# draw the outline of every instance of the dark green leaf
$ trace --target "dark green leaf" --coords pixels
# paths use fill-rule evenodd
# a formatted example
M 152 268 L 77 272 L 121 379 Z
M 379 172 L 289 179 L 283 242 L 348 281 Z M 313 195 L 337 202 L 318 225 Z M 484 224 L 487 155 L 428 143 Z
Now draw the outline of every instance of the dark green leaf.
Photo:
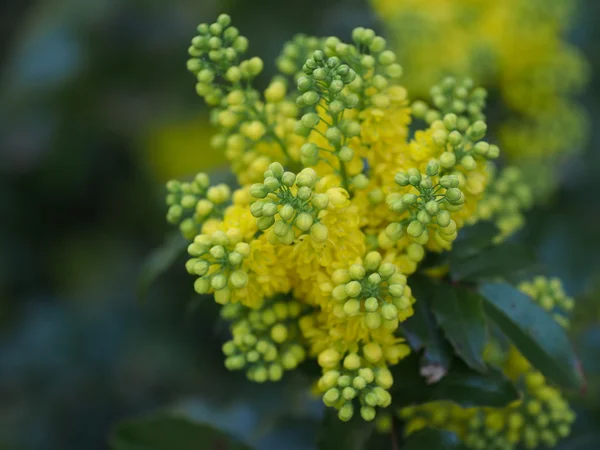
M 418 351 L 423 350 L 423 364 L 442 368 L 447 371 L 452 356 L 450 346 L 443 336 L 430 310 L 428 305 L 435 291 L 435 286 L 430 278 L 422 276 L 412 276 L 409 281 L 413 294 L 417 300 L 414 305 L 414 315 L 412 316 L 402 324 L 402 330 L 409 344 L 413 350 Z
M 357 411 L 353 418 L 348 422 L 343 422 L 339 419 L 335 410 L 329 407 L 325 411 L 322 425 L 319 433 L 317 446 L 318 450 L 336 450 L 340 449 L 349 450 L 363 450 L 365 444 L 371 435 L 374 429 L 374 422 L 365 422 Z
M 526 295 L 512 286 L 505 283 L 484 284 L 480 290 L 485 299 L 484 306 L 486 313 L 529 361 L 549 379 L 562 387 L 580 389 L 583 385 L 584 381 L 579 368 L 579 364 L 565 331 L 549 314 L 536 304 Z
M 446 284 L 441 284 L 436 287 L 431 303 L 432 312 L 458 355 L 472 368 L 479 371 L 486 371 L 486 365 L 483 359 L 483 353 L 487 340 L 487 328 L 486 319 L 483 309 L 481 296 L 477 293 L 467 289 Z
M 162 274 L 168 270 L 177 259 L 184 251 L 188 243 L 181 235 L 180 231 L 175 231 L 167 236 L 163 245 L 155 249 L 147 258 L 142 266 L 138 282 L 138 295 L 141 300 L 147 295 L 148 290 L 153 282 Z
M 464 259 L 458 259 L 451 261 L 450 273 L 453 279 L 459 281 L 483 281 L 500 280 L 511 281 L 518 280 L 522 275 L 536 266 L 536 259 L 533 251 L 529 248 L 519 244 L 511 243 L 505 243 L 500 245 L 494 246 L 482 251 L 471 257 Z
M 461 229 L 456 240 L 454 241 L 450 255 L 451 262 L 469 258 L 494 245 L 492 240 L 501 232 L 494 223 L 487 221 L 483 221 L 471 226 L 465 227 Z
M 124 422 L 118 425 L 112 434 L 110 440 L 110 450 L 213 450 L 217 449 L 230 450 L 250 450 L 251 447 L 236 440 L 222 431 L 216 429 L 210 425 L 192 422 L 183 417 L 165 414 L 159 414 L 143 418 L 139 418 Z
M 466 446 L 455 433 L 437 429 L 427 428 L 417 432 L 409 437 L 406 442 L 401 448 L 403 450 L 467 450 Z
M 475 372 L 459 360 L 454 360 L 451 368 L 447 375 L 438 382 L 433 384 L 427 384 L 426 380 L 419 375 L 419 362 L 417 355 L 411 355 L 392 368 L 392 372 L 394 376 L 394 383 L 392 390 L 395 406 L 406 406 L 414 404 L 421 404 L 441 400 L 447 400 L 452 401 L 464 407 L 486 406 L 495 407 L 503 407 L 520 398 L 519 393 L 515 386 L 499 371 L 489 367 L 486 374 Z

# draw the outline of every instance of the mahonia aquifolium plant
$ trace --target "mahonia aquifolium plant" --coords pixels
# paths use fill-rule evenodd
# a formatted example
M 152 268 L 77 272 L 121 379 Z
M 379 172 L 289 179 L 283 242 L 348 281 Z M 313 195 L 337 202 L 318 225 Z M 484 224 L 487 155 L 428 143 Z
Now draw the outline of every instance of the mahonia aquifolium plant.
M 286 44 L 277 64 L 280 72 L 261 93 L 252 83 L 264 68 L 260 57 L 245 58 L 248 42 L 223 14 L 213 24 L 200 24 L 189 50 L 188 70 L 197 78 L 196 91 L 212 108 L 211 119 L 218 132 L 211 142 L 216 150 L 225 152 L 241 187 L 232 191 L 225 185 L 211 186 L 207 174 L 198 174 L 192 182 L 168 182 L 168 221 L 179 226 L 184 237 L 189 241 L 186 271 L 195 278 L 194 287 L 198 294 L 212 294 L 230 327 L 231 339 L 222 345 L 227 369 L 244 371 L 253 382 L 279 381 L 307 359 L 318 362 L 322 375 L 314 384 L 325 405 L 336 409 L 339 418 L 346 422 L 356 415 L 371 422 L 381 410 L 394 407 L 395 369 L 411 352 L 402 327 L 415 313 L 415 302 L 426 302 L 413 295 L 410 278 L 429 257 L 450 252 L 461 229 L 480 220 L 498 220 L 501 234 L 488 239 L 490 246 L 505 240 L 522 222 L 520 211 L 530 203 L 531 192 L 522 186 L 517 169 L 505 168 L 496 175 L 491 163 L 500 155 L 499 147 L 486 141 L 485 90 L 466 79 L 447 78 L 432 88 L 433 105 L 409 101 L 406 90 L 398 83 L 403 71 L 385 40 L 369 29 L 355 28 L 350 44 L 335 37 L 317 38 L 300 35 Z M 554 315 L 573 307 L 557 281 L 540 279 L 520 287 Z M 567 407 L 529 364 L 522 373 L 537 377 L 531 399 L 539 395 L 540 408 L 548 408 L 548 421 Z M 455 408 L 444 416 L 455 422 L 487 413 L 467 414 Z M 460 434 L 477 448 L 482 448 L 474 424 L 471 435 Z M 422 119 L 425 127 L 410 134 L 412 118 Z M 572 413 L 560 417 L 568 428 Z M 521 383 L 521 372 L 511 377 Z

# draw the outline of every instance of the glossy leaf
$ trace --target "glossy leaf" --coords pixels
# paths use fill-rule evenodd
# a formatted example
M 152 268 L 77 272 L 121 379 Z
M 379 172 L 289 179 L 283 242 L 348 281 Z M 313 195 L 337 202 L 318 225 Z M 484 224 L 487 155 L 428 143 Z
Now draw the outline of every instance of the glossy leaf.
M 487 368 L 483 358 L 483 352 L 487 342 L 487 330 L 486 317 L 484 313 L 480 294 L 471 290 L 446 284 L 436 285 L 435 293 L 432 297 L 431 304 L 432 311 L 442 329 L 458 355 L 473 369 L 484 372 Z
M 450 253 L 450 257 L 451 261 L 457 261 L 471 257 L 488 248 L 493 245 L 493 239 L 501 232 L 494 223 L 487 221 L 483 221 L 470 226 L 465 227 L 461 229 L 456 240 L 453 242 L 452 249 Z
M 395 406 L 408 406 L 414 404 L 421 404 L 441 400 L 452 401 L 464 407 L 484 406 L 497 407 L 503 407 L 520 398 L 519 392 L 510 380 L 499 371 L 489 367 L 486 374 L 475 372 L 459 360 L 454 360 L 451 368 L 447 375 L 438 382 L 433 384 L 428 384 L 424 378 L 419 375 L 419 363 L 417 355 L 411 355 L 391 368 L 394 378 L 392 392 Z
M 582 375 L 579 369 L 579 364 L 565 331 L 549 314 L 536 304 L 526 295 L 509 284 L 502 283 L 484 285 L 479 289 L 485 299 L 484 306 L 486 313 L 498 326 L 528 360 L 550 380 L 565 388 L 580 389 L 584 383 Z
M 434 286 L 429 278 L 420 276 L 412 276 L 409 281 L 413 294 L 417 300 L 414 305 L 414 314 L 402 324 L 402 330 L 411 348 L 416 351 L 423 351 L 423 365 L 429 365 L 438 366 L 447 371 L 452 356 L 451 347 L 444 338 L 434 317 L 429 308 L 429 304 L 434 294 Z
M 192 422 L 183 417 L 165 414 L 161 414 L 130 420 L 117 425 L 110 439 L 110 450 L 211 450 L 219 448 L 230 450 L 250 450 L 251 447 L 236 440 L 232 437 L 210 425 Z
M 138 282 L 138 295 L 142 300 L 146 295 L 148 290 L 154 281 L 174 264 L 178 257 L 182 255 L 188 244 L 179 231 L 175 231 L 168 235 L 163 245 L 157 248 L 148 256 L 143 265 L 140 274 Z
M 363 450 L 365 444 L 373 432 L 374 428 L 374 423 L 364 421 L 360 416 L 359 411 L 355 411 L 354 417 L 348 422 L 343 422 L 338 418 L 336 409 L 326 408 L 321 428 L 317 438 L 317 450 L 336 450 L 340 449 L 349 450 Z
M 467 450 L 466 446 L 454 432 L 447 431 L 431 428 L 426 428 L 415 433 L 409 437 L 401 448 L 401 450 Z
M 511 243 L 504 243 L 500 245 L 493 246 L 468 258 L 462 259 L 456 259 L 451 262 L 450 272 L 453 279 L 457 281 L 468 281 L 473 282 L 502 280 L 507 281 L 516 281 L 526 272 L 533 269 L 537 265 L 535 255 L 531 249 L 522 245 Z

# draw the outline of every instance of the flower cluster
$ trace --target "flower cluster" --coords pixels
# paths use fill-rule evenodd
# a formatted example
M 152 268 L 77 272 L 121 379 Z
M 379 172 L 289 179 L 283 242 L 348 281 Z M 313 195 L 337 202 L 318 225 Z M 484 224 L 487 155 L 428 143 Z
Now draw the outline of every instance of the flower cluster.
M 532 206 L 533 200 L 532 190 L 528 184 L 524 182 L 522 172 L 517 166 L 509 166 L 492 175 L 492 180 L 486 190 L 485 196 L 479 203 L 475 214 L 468 222 L 475 222 L 479 220 L 490 220 L 497 226 L 500 232 L 495 241 L 499 242 L 509 237 L 523 227 L 525 223 L 524 212 Z
M 511 163 L 522 165 L 544 158 L 555 157 L 581 147 L 586 137 L 588 125 L 586 115 L 573 98 L 585 86 L 588 76 L 588 67 L 579 49 L 567 42 L 566 38 L 575 2 L 570 0 L 507 0 L 499 2 L 464 0 L 371 0 L 372 5 L 386 25 L 400 58 L 407 68 L 404 82 L 414 96 L 425 97 L 431 85 L 444 75 L 463 76 L 468 75 L 497 94 L 497 101 L 503 103 L 498 109 L 505 112 L 495 124 L 494 131 Z
M 190 48 L 189 69 L 198 79 L 196 90 L 212 108 L 212 121 L 219 131 L 211 143 L 228 157 L 241 187 L 231 193 L 222 186 L 210 187 L 204 174 L 191 183 L 169 182 L 169 221 L 192 220 L 183 233 L 189 239 L 187 271 L 196 278 L 195 289 L 199 294 L 214 294 L 216 302 L 223 305 L 223 317 L 230 322 L 232 339 L 223 345 L 226 366 L 232 370 L 244 369 L 251 381 L 276 381 L 306 358 L 315 358 L 324 373 L 316 385 L 326 405 L 336 408 L 341 420 L 349 420 L 357 409 L 365 420 L 374 420 L 377 408 L 390 406 L 393 381 L 390 368 L 411 352 L 397 329 L 412 314 L 415 300 L 407 280 L 428 252 L 448 250 L 461 227 L 474 218 L 490 179 L 490 161 L 499 156 L 498 147 L 483 140 L 487 129 L 483 112 L 487 93 L 469 80 L 446 79 L 432 90 L 433 106 L 420 102 L 411 106 L 415 116 L 426 119 L 426 126 L 410 137 L 411 109 L 406 90 L 397 83 L 403 71 L 385 40 L 370 29 L 355 28 L 350 44 L 333 37 L 321 39 L 299 36 L 285 46 L 277 64 L 284 75 L 275 77 L 262 94 L 251 85 L 264 66 L 259 58 L 241 59 L 249 44 L 224 14 L 215 23 L 200 25 Z

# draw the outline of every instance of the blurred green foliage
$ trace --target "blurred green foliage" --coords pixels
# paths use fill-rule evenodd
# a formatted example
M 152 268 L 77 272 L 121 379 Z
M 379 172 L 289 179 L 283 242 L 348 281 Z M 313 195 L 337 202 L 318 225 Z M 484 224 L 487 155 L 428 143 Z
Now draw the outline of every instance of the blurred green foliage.
M 379 28 L 366 2 L 333 0 L 177 1 L 58 0 L 53 2 L 5 0 L 0 9 L 0 327 L 0 448 L 11 450 L 105 449 L 110 428 L 120 419 L 164 407 L 214 425 L 248 441 L 259 449 L 313 449 L 323 408 L 305 394 L 307 379 L 298 374 L 283 385 L 257 386 L 223 368 L 220 345 L 226 338 L 226 327 L 218 325 L 214 302 L 199 302 L 192 313 L 184 306 L 193 293 L 182 263 L 160 276 L 149 288 L 145 303 L 137 302 L 138 273 L 147 255 L 162 243 L 165 232 L 162 180 L 220 166 L 221 160 L 208 145 L 211 132 L 207 129 L 205 112 L 185 68 L 187 43 L 197 23 L 213 19 L 221 11 L 229 12 L 252 43 L 252 52 L 272 62 L 284 41 L 297 32 L 346 36 L 357 24 Z M 592 117 L 593 138 L 584 154 L 573 156 L 561 173 L 561 189 L 544 205 L 529 213 L 527 227 L 519 238 L 535 245 L 551 274 L 563 278 L 568 293 L 577 298 L 573 337 L 588 379 L 588 390 L 573 398 L 580 414 L 572 437 L 560 448 L 597 449 L 600 402 L 600 366 L 596 355 L 600 352 L 600 210 L 596 187 L 600 163 L 600 81 L 600 3 L 585 0 L 571 39 L 585 51 L 595 75 L 583 100 Z M 265 81 L 275 68 L 267 67 Z M 377 448 L 392 448 L 389 441 Z

